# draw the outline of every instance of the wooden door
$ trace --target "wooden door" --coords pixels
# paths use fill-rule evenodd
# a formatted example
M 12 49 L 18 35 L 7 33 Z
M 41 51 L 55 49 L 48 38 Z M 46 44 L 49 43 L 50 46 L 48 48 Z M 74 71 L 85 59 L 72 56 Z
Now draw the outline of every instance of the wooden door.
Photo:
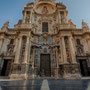
M 40 59 L 40 70 L 41 76 L 51 76 L 51 67 L 50 58 L 50 54 L 41 54 Z

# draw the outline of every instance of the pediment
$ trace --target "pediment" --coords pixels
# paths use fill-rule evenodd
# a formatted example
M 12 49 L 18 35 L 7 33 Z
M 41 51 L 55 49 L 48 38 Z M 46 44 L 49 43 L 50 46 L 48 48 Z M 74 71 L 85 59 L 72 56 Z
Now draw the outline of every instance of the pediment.
M 36 13 L 41 14 L 52 14 L 56 11 L 56 7 L 52 5 L 48 4 L 40 4 L 36 6 L 35 7 L 34 9 Z

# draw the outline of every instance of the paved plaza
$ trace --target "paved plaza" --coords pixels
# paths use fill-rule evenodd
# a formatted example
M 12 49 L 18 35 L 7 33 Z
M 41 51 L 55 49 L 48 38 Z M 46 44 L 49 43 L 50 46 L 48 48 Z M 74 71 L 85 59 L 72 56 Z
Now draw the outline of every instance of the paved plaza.
M 19 80 L 5 81 L 0 81 L 0 90 L 90 90 L 90 80 L 69 80 L 55 79 L 34 79 L 36 80 L 33 79 L 31 80 Z

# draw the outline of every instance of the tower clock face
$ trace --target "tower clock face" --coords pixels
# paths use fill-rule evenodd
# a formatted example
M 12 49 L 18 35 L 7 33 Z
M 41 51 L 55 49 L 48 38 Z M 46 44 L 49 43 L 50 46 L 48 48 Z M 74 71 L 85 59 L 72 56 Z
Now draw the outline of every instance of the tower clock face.
M 41 14 L 52 14 L 56 11 L 56 7 L 50 4 L 38 4 L 40 5 L 36 5 L 35 10 L 36 13 Z

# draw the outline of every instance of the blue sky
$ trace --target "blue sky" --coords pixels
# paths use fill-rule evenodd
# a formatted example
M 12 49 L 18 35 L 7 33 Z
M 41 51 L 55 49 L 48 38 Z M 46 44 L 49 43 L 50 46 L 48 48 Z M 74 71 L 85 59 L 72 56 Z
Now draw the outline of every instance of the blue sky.
M 24 9 L 24 5 L 28 3 L 29 1 L 31 2 L 35 0 L 0 0 L 0 28 L 2 27 L 3 23 L 9 20 L 10 24 L 9 28 L 10 27 L 11 29 L 14 25 L 15 24 L 19 21 L 18 20 L 22 18 L 22 10 Z M 90 26 L 90 0 L 55 0 L 58 2 L 63 2 L 63 5 L 64 3 L 67 7 L 68 13 L 68 17 L 70 20 L 71 18 L 75 25 L 76 23 L 77 27 L 77 28 L 81 28 L 81 25 L 82 19 L 89 24 L 89 28 Z

